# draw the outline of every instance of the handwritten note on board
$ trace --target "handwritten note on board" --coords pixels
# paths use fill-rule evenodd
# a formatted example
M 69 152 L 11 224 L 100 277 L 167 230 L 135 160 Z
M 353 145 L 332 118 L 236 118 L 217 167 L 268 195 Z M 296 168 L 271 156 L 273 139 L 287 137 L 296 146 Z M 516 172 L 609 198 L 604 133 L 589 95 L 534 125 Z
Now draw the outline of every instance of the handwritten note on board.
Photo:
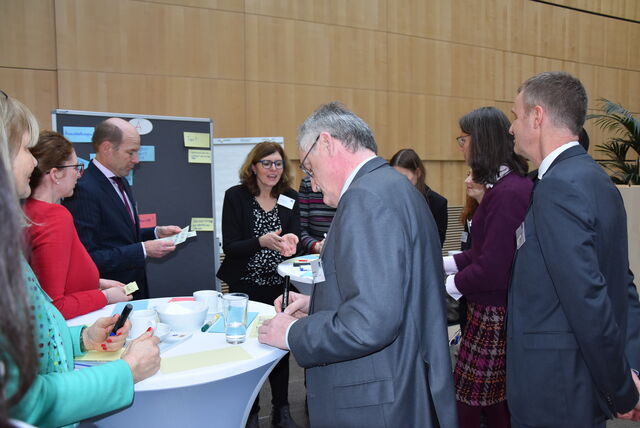
M 192 163 L 211 164 L 212 160 L 211 154 L 211 150 L 204 150 L 188 149 L 188 163 Z
M 206 148 L 210 148 L 210 134 L 206 133 L 188 132 L 184 132 L 183 135 L 184 143 L 185 147 Z

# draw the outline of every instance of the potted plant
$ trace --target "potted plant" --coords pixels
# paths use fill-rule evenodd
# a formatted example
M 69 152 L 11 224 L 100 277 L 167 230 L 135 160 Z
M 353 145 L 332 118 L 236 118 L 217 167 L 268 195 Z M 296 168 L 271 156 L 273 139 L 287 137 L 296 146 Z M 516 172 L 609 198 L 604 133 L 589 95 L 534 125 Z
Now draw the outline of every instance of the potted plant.
M 601 98 L 600 105 L 601 114 L 589 114 L 586 119 L 594 119 L 596 125 L 605 131 L 609 131 L 612 135 L 606 142 L 597 145 L 597 151 L 604 153 L 610 159 L 599 162 L 610 172 L 612 180 L 617 184 L 640 184 L 640 120 L 636 118 L 627 110 L 617 103 Z M 628 159 L 630 149 L 635 151 L 635 159 Z

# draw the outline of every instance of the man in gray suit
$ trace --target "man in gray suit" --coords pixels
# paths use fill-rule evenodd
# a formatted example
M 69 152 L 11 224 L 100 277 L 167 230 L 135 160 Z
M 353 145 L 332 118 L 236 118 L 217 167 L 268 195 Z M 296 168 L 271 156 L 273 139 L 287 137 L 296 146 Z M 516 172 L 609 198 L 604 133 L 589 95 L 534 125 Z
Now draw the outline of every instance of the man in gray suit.
M 377 148 L 372 132 L 363 120 L 336 102 L 319 107 L 300 127 L 298 141 L 302 169 L 312 178 L 313 190 L 321 188 L 326 204 L 337 208 L 321 257 L 323 267 L 316 269 L 317 278 L 312 297 L 291 293 L 289 307 L 259 329 L 259 341 L 289 350 L 299 364 L 307 369 L 307 396 L 311 425 L 315 427 L 456 427 L 457 423 L 446 327 L 443 268 L 437 229 L 422 196 L 407 180 L 376 155 Z M 282 301 L 281 297 L 275 302 L 278 311 Z
M 638 407 L 638 394 L 631 368 L 640 368 L 640 305 L 628 264 L 626 218 L 622 198 L 610 179 L 578 143 L 578 135 L 584 123 L 587 106 L 587 94 L 580 81 L 567 73 L 540 73 L 527 80 L 520 88 L 512 111 L 515 118 L 511 126 L 516 151 L 530 160 L 539 169 L 530 207 L 523 224 L 516 233 L 517 250 L 508 297 L 507 314 L 507 397 L 514 427 L 604 427 L 606 419 Z

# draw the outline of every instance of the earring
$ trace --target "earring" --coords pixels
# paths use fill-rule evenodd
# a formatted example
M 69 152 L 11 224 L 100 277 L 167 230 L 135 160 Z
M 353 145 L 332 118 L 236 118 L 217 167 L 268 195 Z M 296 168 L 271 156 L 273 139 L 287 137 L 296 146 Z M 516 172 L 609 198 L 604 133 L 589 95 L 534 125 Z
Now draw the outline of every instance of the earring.
M 55 182 L 56 185 L 60 183 L 59 182 L 57 179 Z

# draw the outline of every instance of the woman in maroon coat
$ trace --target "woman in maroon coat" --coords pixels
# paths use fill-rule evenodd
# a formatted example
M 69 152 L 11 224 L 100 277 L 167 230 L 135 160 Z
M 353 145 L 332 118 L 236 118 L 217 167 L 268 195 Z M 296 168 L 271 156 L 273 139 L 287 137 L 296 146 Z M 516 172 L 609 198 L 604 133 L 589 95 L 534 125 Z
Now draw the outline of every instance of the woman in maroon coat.
M 482 201 L 473 217 L 473 226 L 471 230 L 471 248 L 457 255 L 443 258 L 447 275 L 446 286 L 448 294 L 457 299 L 464 295 L 468 302 L 467 325 L 462 338 L 459 356 L 454 372 L 460 427 L 480 427 L 480 415 L 484 412 L 490 427 L 510 427 L 505 391 L 506 351 L 503 323 L 506 311 L 507 289 L 509 283 L 511 266 L 516 247 L 515 231 L 524 220 L 532 188 L 532 181 L 526 177 L 527 163 L 523 158 L 515 154 L 513 138 L 509 133 L 510 122 L 501 111 L 493 107 L 482 107 L 462 117 L 459 122 L 462 135 L 457 139 L 471 170 L 471 180 L 486 187 Z

